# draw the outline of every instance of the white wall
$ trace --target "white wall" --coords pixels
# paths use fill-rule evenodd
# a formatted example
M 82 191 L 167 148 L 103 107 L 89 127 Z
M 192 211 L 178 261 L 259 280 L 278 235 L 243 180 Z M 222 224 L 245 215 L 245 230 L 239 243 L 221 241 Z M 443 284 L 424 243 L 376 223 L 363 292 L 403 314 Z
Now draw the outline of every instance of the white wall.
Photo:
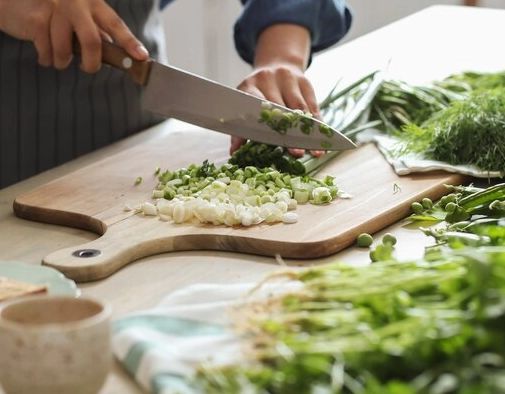
M 239 0 L 180 0 L 175 2 L 166 9 L 163 14 L 166 30 L 169 60 L 173 65 L 231 86 L 236 86 L 245 75 L 250 71 L 250 67 L 239 58 L 235 51 L 233 41 L 233 24 L 242 7 Z M 354 22 L 350 32 L 341 44 L 424 8 L 437 4 L 456 5 L 461 5 L 463 0 L 347 0 L 354 13 Z M 479 0 L 482 6 L 494 8 L 505 8 L 505 0 Z
M 389 23 L 430 6 L 443 4 L 444 5 L 462 5 L 464 0 L 346 0 L 347 4 L 352 8 L 354 16 L 354 22 L 348 35 L 342 42 L 342 43 L 351 39 L 367 33 Z M 479 6 L 493 8 L 505 8 L 505 0 L 479 0 Z
M 240 82 L 241 78 L 251 70 L 250 66 L 243 62 L 235 52 L 233 38 L 233 25 L 242 8 L 240 0 L 178 0 L 167 7 L 163 14 L 166 30 L 167 49 L 170 63 L 178 67 L 229 85 L 235 86 Z

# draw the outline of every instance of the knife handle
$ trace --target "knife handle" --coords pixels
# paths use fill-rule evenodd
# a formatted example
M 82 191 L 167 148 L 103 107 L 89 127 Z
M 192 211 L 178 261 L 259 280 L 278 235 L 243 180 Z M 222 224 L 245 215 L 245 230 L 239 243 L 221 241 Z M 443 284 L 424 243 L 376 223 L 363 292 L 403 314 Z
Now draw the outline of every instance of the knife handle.
M 114 67 L 123 71 L 130 75 L 131 79 L 136 83 L 140 85 L 146 85 L 151 67 L 151 60 L 140 61 L 133 58 L 122 48 L 112 43 L 106 41 L 102 41 L 102 63 Z M 81 55 L 81 47 L 77 38 L 74 38 L 73 43 L 73 52 L 78 55 Z

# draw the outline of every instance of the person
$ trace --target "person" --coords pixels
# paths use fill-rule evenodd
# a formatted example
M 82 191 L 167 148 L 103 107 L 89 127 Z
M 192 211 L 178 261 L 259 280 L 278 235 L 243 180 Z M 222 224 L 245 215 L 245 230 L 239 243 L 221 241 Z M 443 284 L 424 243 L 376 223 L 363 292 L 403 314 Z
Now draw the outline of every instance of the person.
M 101 67 L 101 40 L 109 40 L 122 47 L 134 58 L 144 60 L 150 57 L 167 63 L 161 12 L 172 0 L 0 0 L 0 189 L 149 127 L 164 120 L 140 108 L 142 88 L 131 81 L 127 74 L 111 67 Z M 313 89 L 304 72 L 310 63 L 312 54 L 333 45 L 346 35 L 351 25 L 352 15 L 344 0 L 241 0 L 243 9 L 233 28 L 235 46 L 242 59 L 253 66 L 251 74 L 240 83 L 239 89 L 294 109 L 300 109 L 318 116 L 318 108 Z M 81 57 L 73 56 L 72 43 L 74 37 L 80 42 Z M 235 150 L 245 141 L 232 137 L 230 152 Z M 292 150 L 293 155 L 301 155 L 302 151 Z

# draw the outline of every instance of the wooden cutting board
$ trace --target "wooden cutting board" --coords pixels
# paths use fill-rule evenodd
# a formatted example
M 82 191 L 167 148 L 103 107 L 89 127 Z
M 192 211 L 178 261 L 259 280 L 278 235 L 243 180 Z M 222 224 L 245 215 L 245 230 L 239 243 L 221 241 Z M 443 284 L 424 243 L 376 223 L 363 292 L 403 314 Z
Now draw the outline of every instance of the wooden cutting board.
M 42 263 L 60 270 L 64 275 L 78 282 L 92 281 L 106 277 L 132 261 L 158 253 L 187 250 L 221 250 L 271 256 L 278 254 L 286 258 L 310 259 L 330 255 L 350 246 L 361 232 L 373 233 L 409 215 L 411 203 L 425 197 L 436 199 L 447 193 L 444 183 L 458 185 L 466 181 L 463 175 L 439 172 L 398 177 L 373 144 L 362 146 L 355 150 L 342 153 L 326 166 L 320 175 L 334 175 L 340 188 L 354 197 L 350 199 L 339 199 L 326 206 L 304 205 L 298 207 L 299 221 L 294 224 L 263 224 L 246 228 L 193 224 L 177 224 L 123 210 L 126 205 L 134 207 L 151 200 L 151 194 L 157 183 L 155 168 L 175 170 L 193 164 L 201 164 L 205 158 L 218 164 L 228 160 L 229 136 L 205 130 L 192 130 L 162 136 L 124 151 L 17 197 L 14 203 L 15 215 L 25 219 L 91 230 L 100 236 L 86 244 L 53 252 L 44 258 Z M 136 186 L 135 180 L 140 176 L 144 179 Z

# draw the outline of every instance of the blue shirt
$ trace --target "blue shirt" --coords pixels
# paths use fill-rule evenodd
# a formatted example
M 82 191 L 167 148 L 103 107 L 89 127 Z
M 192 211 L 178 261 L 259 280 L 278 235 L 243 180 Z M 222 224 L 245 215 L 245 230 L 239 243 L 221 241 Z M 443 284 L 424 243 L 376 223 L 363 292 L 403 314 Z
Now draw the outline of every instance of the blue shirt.
M 310 31 L 312 53 L 322 50 L 336 43 L 345 36 L 351 26 L 352 18 L 351 12 L 343 0 L 240 0 L 244 7 L 243 11 L 236 22 L 234 28 L 234 37 L 236 49 L 241 58 L 249 64 L 253 63 L 254 56 L 257 39 L 262 31 L 270 25 L 278 23 L 290 23 L 304 26 Z M 174 0 L 161 0 L 162 8 Z

